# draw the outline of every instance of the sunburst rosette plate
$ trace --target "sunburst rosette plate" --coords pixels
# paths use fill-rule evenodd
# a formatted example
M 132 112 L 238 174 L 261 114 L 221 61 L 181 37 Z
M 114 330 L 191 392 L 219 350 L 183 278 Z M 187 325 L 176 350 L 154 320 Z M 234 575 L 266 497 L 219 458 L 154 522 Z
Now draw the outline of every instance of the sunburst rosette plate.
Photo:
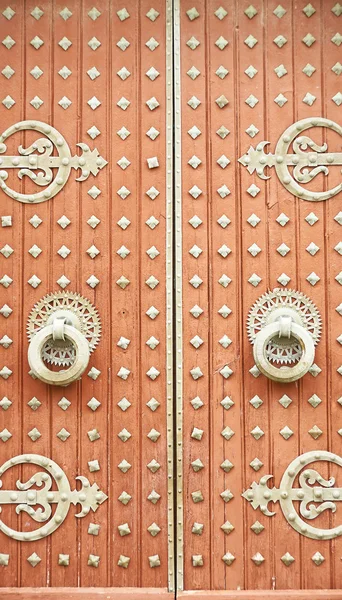
M 258 299 L 250 309 L 247 321 L 247 328 L 249 340 L 253 345 L 256 336 L 263 327 L 273 322 L 280 316 L 282 308 L 290 309 L 292 312 L 291 316 L 295 322 L 305 328 L 311 335 L 316 346 L 319 341 L 322 327 L 321 316 L 316 306 L 311 299 L 301 292 L 294 290 L 282 288 L 276 288 L 272 291 L 269 291 L 262 295 Z M 302 354 L 301 346 L 293 336 L 289 339 L 280 337 L 271 339 L 266 348 L 266 353 L 268 360 L 272 363 L 279 365 L 292 365 L 298 362 Z
M 57 313 L 70 315 L 72 324 L 84 335 L 88 342 L 90 353 L 94 351 L 101 337 L 101 324 L 99 314 L 97 310 L 89 300 L 77 293 L 62 291 L 58 291 L 46 295 L 35 304 L 30 313 L 27 324 L 27 333 L 29 341 L 45 326 L 52 321 L 53 315 Z M 44 345 L 42 353 L 44 361 L 52 365 L 67 367 L 71 366 L 75 359 L 75 350 L 73 345 L 67 340 L 51 340 Z

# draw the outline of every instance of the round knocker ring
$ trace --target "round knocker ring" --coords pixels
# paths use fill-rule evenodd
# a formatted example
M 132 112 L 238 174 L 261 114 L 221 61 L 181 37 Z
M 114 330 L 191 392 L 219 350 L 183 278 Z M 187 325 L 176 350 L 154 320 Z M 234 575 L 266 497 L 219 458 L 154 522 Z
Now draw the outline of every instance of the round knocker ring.
M 296 338 L 300 345 L 302 350 L 302 354 L 298 362 L 294 367 L 286 366 L 278 368 L 271 364 L 266 355 L 266 348 L 271 339 L 284 334 L 285 329 L 281 319 L 267 325 L 261 329 L 255 338 L 253 349 L 254 358 L 256 365 L 260 372 L 272 380 L 285 383 L 293 382 L 304 376 L 313 364 L 315 355 L 315 348 L 313 339 L 310 333 L 303 327 L 292 321 L 290 323 L 288 331 L 292 337 Z
M 85 336 L 73 326 L 66 325 L 62 319 L 57 319 L 51 324 L 44 327 L 34 335 L 29 345 L 28 354 L 28 359 L 30 367 L 34 375 L 43 382 L 52 385 L 65 386 L 80 378 L 88 365 L 90 354 L 89 344 Z M 75 346 L 75 359 L 72 365 L 68 369 L 59 371 L 52 371 L 46 367 L 43 360 L 42 351 L 47 341 L 52 338 L 56 340 L 56 337 L 60 339 L 66 338 Z

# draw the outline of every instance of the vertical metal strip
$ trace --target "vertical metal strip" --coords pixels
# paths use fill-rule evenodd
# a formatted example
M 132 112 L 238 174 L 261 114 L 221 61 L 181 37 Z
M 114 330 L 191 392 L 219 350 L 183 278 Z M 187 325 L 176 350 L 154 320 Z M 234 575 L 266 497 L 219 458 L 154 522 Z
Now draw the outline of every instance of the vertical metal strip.
M 176 478 L 176 500 L 177 538 L 176 542 L 177 556 L 176 563 L 177 567 L 177 590 L 183 590 L 184 584 L 183 551 L 184 542 L 183 523 L 183 392 L 183 350 L 182 345 L 183 341 L 182 328 L 182 203 L 181 186 L 182 182 L 181 161 L 181 102 L 180 39 L 180 0 L 174 0 L 174 11 L 173 15 L 174 21 L 173 37 L 174 41 L 173 51 L 174 61 L 174 174 L 175 230 L 175 321 L 176 383 L 175 387 L 176 399 Z
M 166 0 L 166 7 L 166 128 L 166 347 L 167 353 L 166 360 L 167 428 L 168 499 L 168 588 L 172 593 L 175 589 L 175 571 L 174 506 L 174 386 L 173 363 L 174 348 L 173 331 L 173 215 L 174 208 L 173 203 L 174 194 L 173 185 L 173 9 L 172 0 Z

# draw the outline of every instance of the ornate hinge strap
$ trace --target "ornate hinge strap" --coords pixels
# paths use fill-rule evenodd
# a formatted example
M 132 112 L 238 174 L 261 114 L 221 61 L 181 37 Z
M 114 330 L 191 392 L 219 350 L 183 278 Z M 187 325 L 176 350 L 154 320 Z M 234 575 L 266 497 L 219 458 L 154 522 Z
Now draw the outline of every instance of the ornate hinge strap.
M 313 127 L 321 127 L 330 129 L 342 136 L 342 127 L 333 121 L 320 117 L 302 119 L 288 127 L 281 136 L 276 144 L 275 153 L 265 153 L 264 149 L 270 142 L 262 140 L 256 147 L 250 146 L 249 150 L 238 161 L 245 166 L 250 174 L 256 173 L 261 179 L 270 179 L 264 172 L 266 167 L 274 167 L 280 181 L 289 192 L 303 200 L 314 201 L 327 200 L 342 191 L 342 183 L 327 191 L 315 192 L 302 187 L 302 184 L 310 183 L 318 174 L 328 175 L 330 166 L 342 166 L 342 152 L 327 152 L 328 147 L 326 143 L 319 145 L 306 135 L 297 136 L 302 132 Z M 292 143 L 294 152 L 288 153 Z M 292 173 L 288 168 L 293 167 Z
M 51 459 L 35 454 L 26 454 L 14 457 L 4 463 L 0 468 L 0 477 L 13 466 L 23 464 L 31 464 L 43 467 L 46 471 L 34 473 L 26 483 L 16 482 L 17 489 L 11 490 L 2 490 L 2 482 L 0 478 L 0 514 L 2 505 L 15 504 L 17 515 L 24 511 L 36 522 L 46 524 L 33 531 L 25 532 L 14 530 L 8 526 L 0 519 L 0 530 L 11 538 L 21 541 L 34 541 L 50 535 L 62 524 L 68 513 L 71 504 L 81 504 L 81 510 L 74 516 L 82 517 L 88 514 L 91 510 L 95 512 L 98 508 L 108 497 L 101 491 L 96 483 L 91 485 L 88 479 L 82 475 L 75 478 L 83 484 L 80 489 L 71 490 L 68 479 L 63 470 Z M 51 489 L 54 481 L 58 489 Z M 53 505 L 57 505 L 53 513 Z
M 68 180 L 72 168 L 81 170 L 81 174 L 76 181 L 85 181 L 91 174 L 95 176 L 108 163 L 99 153 L 97 149 L 91 150 L 85 142 L 76 144 L 82 149 L 81 155 L 72 155 L 69 147 L 64 137 L 51 125 L 38 121 L 29 120 L 16 123 L 10 127 L 0 135 L 0 188 L 13 199 L 26 203 L 39 203 L 52 198 L 64 187 Z M 39 138 L 27 148 L 18 147 L 18 155 L 5 155 L 7 148 L 5 140 L 15 133 L 26 130 L 33 130 L 42 134 L 46 137 Z M 18 176 L 20 180 L 27 177 L 33 181 L 35 185 L 46 188 L 44 190 L 28 194 L 18 192 L 10 188 L 6 183 L 9 169 L 19 169 Z M 58 170 L 54 176 L 54 170 Z
M 342 457 L 326 451 L 310 451 L 294 459 L 286 470 L 278 488 L 274 487 L 272 489 L 268 487 L 268 480 L 274 476 L 268 475 L 261 477 L 259 483 L 253 482 L 250 488 L 242 494 L 255 510 L 259 508 L 265 516 L 273 516 L 276 512 L 271 512 L 268 507 L 270 502 L 279 502 L 283 513 L 289 524 L 299 533 L 309 538 L 321 540 L 331 539 L 342 535 L 342 525 L 329 529 L 316 528 L 302 519 L 313 520 L 327 510 L 336 511 L 336 501 L 342 501 L 342 488 L 334 487 L 335 480 L 332 476 L 328 481 L 322 477 L 317 470 L 305 468 L 310 464 L 321 461 L 326 461 L 342 467 Z M 295 510 L 294 502 L 300 502 L 299 513 Z M 299 483 L 299 488 L 292 487 L 297 476 Z

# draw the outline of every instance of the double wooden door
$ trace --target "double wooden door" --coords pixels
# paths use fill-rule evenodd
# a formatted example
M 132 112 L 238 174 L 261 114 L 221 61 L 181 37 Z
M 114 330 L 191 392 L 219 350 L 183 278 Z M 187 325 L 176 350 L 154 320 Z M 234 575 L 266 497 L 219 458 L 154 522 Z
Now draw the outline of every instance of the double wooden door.
M 298 1 L 178 0 L 116 0 L 18 1 L 1 0 L 0 197 L 1 216 L 0 287 L 0 574 L 1 598 L 61 597 L 211 597 L 341 598 L 342 469 L 341 184 L 341 5 L 331 0 Z M 58 327 L 41 348 L 40 368 L 27 357 L 36 333 L 51 325 L 54 311 L 70 311 L 77 317 L 66 323 L 79 329 L 90 345 L 90 361 L 75 382 L 62 386 L 44 382 L 42 366 L 54 374 L 81 359 L 64 339 L 58 346 Z M 292 337 L 271 338 L 262 359 L 280 374 L 269 378 L 252 352 L 259 334 L 285 306 L 309 334 L 314 357 L 300 379 L 284 381 L 291 368 L 301 368 L 308 346 Z

